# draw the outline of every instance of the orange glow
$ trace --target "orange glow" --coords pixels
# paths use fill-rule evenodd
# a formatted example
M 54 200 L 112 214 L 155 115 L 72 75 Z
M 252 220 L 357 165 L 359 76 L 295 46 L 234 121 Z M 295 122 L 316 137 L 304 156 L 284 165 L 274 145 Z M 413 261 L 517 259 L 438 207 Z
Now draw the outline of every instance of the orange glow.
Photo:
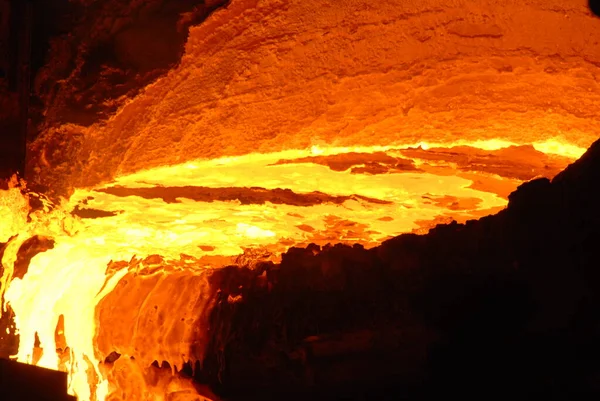
M 498 211 L 506 205 L 507 188 L 514 189 L 522 180 L 515 177 L 531 173 L 532 164 L 518 165 L 528 157 L 518 156 L 519 152 L 541 158 L 544 166 L 555 162 L 555 169 L 561 169 L 584 150 L 555 140 L 533 144 L 535 148 L 515 148 L 516 159 L 507 164 L 513 169 L 501 176 L 464 163 L 477 157 L 489 157 L 496 163 L 507 154 L 505 147 L 513 144 L 500 141 L 454 143 L 466 147 L 453 149 L 447 144 L 421 143 L 410 146 L 391 146 L 351 148 L 317 148 L 197 161 L 157 168 L 119 177 L 113 182 L 93 188 L 81 188 L 61 204 L 31 213 L 27 224 L 27 201 L 12 182 L 10 190 L 0 192 L 0 209 L 10 217 L 0 228 L 4 241 L 13 236 L 4 253 L 2 284 L 5 302 L 15 311 L 20 342 L 17 360 L 70 372 L 70 392 L 83 400 L 105 400 L 115 388 L 99 366 L 102 359 L 96 343 L 98 303 L 115 288 L 124 276 L 135 273 L 131 267 L 151 254 L 163 256 L 151 276 L 161 277 L 165 272 L 161 266 L 186 261 L 181 268 L 202 274 L 198 268 L 217 268 L 250 250 L 260 250 L 261 257 L 277 261 L 280 253 L 294 245 L 338 243 L 359 243 L 371 248 L 389 237 L 408 232 L 424 232 L 438 222 L 453 219 L 462 221 Z M 55 247 L 34 257 L 24 278 L 13 278 L 14 265 L 20 245 L 35 234 L 55 239 Z M 145 352 L 158 360 L 168 360 L 176 365 L 190 359 L 184 346 L 169 354 L 156 343 L 149 343 Z M 70 350 L 66 361 L 58 356 L 55 332 L 61 316 L 64 321 L 64 339 Z M 36 334 L 42 350 L 41 358 L 33 358 Z M 406 157 L 415 152 L 425 152 L 422 159 Z M 110 261 L 139 261 L 118 265 Z M 151 364 L 152 357 L 143 363 Z
M 15 175 L 8 181 L 8 189 L 2 192 L 4 193 L 0 197 L 0 215 L 3 221 L 0 225 L 0 242 L 7 242 L 11 236 L 22 230 L 27 225 L 27 215 L 29 211 L 28 199 L 22 195 L 19 186 L 19 182 Z
M 522 183 L 540 176 L 552 177 L 585 152 L 600 130 L 596 111 L 600 103 L 600 43 L 596 39 L 600 20 L 590 15 L 584 0 L 566 4 L 557 0 L 516 2 L 367 1 L 233 0 L 190 29 L 181 59 L 168 71 L 125 62 L 137 50 L 147 60 L 146 40 L 133 23 L 147 15 L 139 1 L 118 9 L 118 17 L 102 12 L 80 44 L 78 32 L 57 41 L 58 59 L 51 59 L 36 77 L 33 88 L 45 105 L 39 134 L 28 145 L 27 178 L 57 194 L 73 189 L 72 196 L 53 205 L 34 193 L 23 194 L 25 186 L 13 178 L 7 190 L 0 190 L 0 244 L 7 243 L 0 259 L 0 315 L 13 310 L 20 341 L 16 360 L 69 372 L 69 392 L 83 401 L 153 401 L 169 399 L 168 392 L 198 392 L 180 376 L 159 376 L 196 360 L 190 345 L 203 350 L 211 272 L 230 264 L 253 266 L 259 259 L 277 262 L 289 247 L 331 243 L 360 244 L 368 249 L 402 233 L 424 234 L 437 224 L 481 218 L 504 209 L 510 193 Z M 54 247 L 32 257 L 25 274 L 18 258 L 21 246 L 35 235 L 54 240 Z M 37 195 L 44 206 L 32 212 L 28 205 Z M 99 65 L 96 49 L 109 57 L 110 65 Z M 220 2 L 204 1 L 190 15 Z M 137 94 L 116 98 L 111 85 L 119 85 L 119 93 Z M 152 371 L 154 362 L 171 365 Z M 146 87 L 137 84 L 157 77 Z

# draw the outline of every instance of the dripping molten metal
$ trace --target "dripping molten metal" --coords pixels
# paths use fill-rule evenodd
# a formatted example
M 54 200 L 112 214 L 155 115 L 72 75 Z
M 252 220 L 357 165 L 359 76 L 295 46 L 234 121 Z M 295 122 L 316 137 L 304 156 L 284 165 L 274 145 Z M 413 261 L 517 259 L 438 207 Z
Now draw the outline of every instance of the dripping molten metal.
M 496 212 L 506 206 L 508 194 L 522 182 L 540 175 L 553 176 L 585 150 L 554 139 L 523 148 L 501 141 L 360 148 L 320 148 L 199 161 L 149 170 L 117 178 L 114 182 L 93 188 L 78 188 L 70 198 L 55 206 L 37 194 L 22 195 L 22 185 L 12 179 L 8 190 L 0 191 L 0 243 L 6 243 L 2 258 L 2 272 L 0 292 L 3 296 L 2 313 L 13 310 L 19 341 L 17 361 L 69 372 L 69 392 L 82 400 L 105 400 L 116 389 L 99 366 L 103 358 L 97 347 L 98 305 L 130 271 L 132 263 L 114 264 L 119 261 L 142 260 L 151 255 L 161 255 L 162 260 L 179 262 L 198 273 L 238 262 L 241 254 L 256 259 L 277 261 L 279 254 L 292 246 L 334 243 L 360 244 L 372 247 L 391 237 L 408 232 L 422 233 L 438 223 L 453 220 L 464 221 Z M 24 274 L 15 270 L 19 250 L 26 241 L 35 236 L 52 239 L 53 248 L 33 256 Z M 158 349 L 148 351 L 178 367 L 190 359 L 184 348 L 175 352 Z M 42 200 L 43 208 L 30 211 L 28 199 L 33 195 Z M 531 160 L 540 157 L 542 170 Z M 57 345 L 58 335 L 67 347 Z M 159 270 L 153 274 L 169 274 Z

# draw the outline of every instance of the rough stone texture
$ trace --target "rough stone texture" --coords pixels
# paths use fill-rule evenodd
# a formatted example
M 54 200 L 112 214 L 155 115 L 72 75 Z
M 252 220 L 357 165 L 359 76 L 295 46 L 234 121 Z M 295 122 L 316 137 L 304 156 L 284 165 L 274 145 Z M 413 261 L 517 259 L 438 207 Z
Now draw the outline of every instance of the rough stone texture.
M 370 250 L 342 245 L 289 249 L 279 264 L 259 263 L 252 267 L 232 266 L 215 270 L 195 271 L 193 262 L 164 275 L 164 262 L 157 255 L 138 265 L 98 307 L 99 325 L 97 341 L 102 359 L 116 350 L 140 362 L 114 372 L 127 384 L 135 374 L 139 383 L 150 382 L 156 373 L 150 367 L 153 360 L 166 360 L 173 366 L 191 360 L 195 369 L 188 368 L 188 378 L 208 386 L 226 400 L 381 399 L 439 399 L 438 392 L 464 399 L 506 399 L 516 394 L 525 399 L 580 399 L 585 394 L 600 395 L 598 368 L 600 360 L 600 278 L 597 253 L 600 231 L 600 140 L 579 160 L 551 180 L 543 178 L 524 184 L 511 194 L 508 208 L 495 215 L 461 224 L 440 225 L 425 235 L 404 234 Z
M 162 0 L 113 0 L 77 1 L 55 0 L 36 5 L 38 40 L 33 59 L 45 58 L 45 63 L 38 69 L 33 87 L 35 96 L 33 119 L 45 128 L 70 123 L 88 125 L 109 116 L 129 98 L 133 97 L 144 87 L 164 74 L 177 63 L 182 56 L 189 26 L 198 23 L 226 1 L 183 0 L 174 2 Z M 42 41 L 48 41 L 47 55 L 40 51 Z
M 522 143 L 557 136 L 585 148 L 594 140 L 600 127 L 596 111 L 600 103 L 599 67 L 600 63 L 599 20 L 590 13 L 585 0 L 561 1 L 529 0 L 525 2 L 499 1 L 378 1 L 354 0 L 345 2 L 292 0 L 235 0 L 191 30 L 181 64 L 144 90 L 106 122 L 87 127 L 75 125 L 45 131 L 33 145 L 28 171 L 32 180 L 58 190 L 69 185 L 88 185 L 139 169 L 197 158 L 325 144 L 351 145 L 405 142 L 503 138 Z M 60 143 L 70 151 L 63 153 L 48 151 Z

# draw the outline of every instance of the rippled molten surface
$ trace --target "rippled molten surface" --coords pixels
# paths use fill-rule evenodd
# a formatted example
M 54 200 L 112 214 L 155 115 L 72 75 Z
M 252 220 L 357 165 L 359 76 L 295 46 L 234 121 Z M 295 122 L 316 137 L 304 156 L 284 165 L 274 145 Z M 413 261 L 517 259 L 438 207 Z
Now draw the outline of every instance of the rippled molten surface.
M 193 269 L 218 268 L 228 263 L 260 259 L 277 260 L 279 253 L 294 245 L 344 243 L 373 246 L 388 238 L 407 232 L 423 232 L 438 223 L 454 219 L 462 221 L 493 213 L 506 206 L 508 194 L 522 182 L 538 176 L 552 177 L 585 150 L 553 142 L 538 143 L 533 146 L 512 147 L 507 142 L 458 143 L 452 148 L 433 145 L 337 149 L 333 148 L 250 155 L 167 166 L 120 177 L 113 182 L 96 188 L 77 189 L 72 197 L 61 205 L 30 213 L 30 222 L 26 222 L 26 205 L 16 189 L 0 192 L 0 209 L 11 217 L 0 228 L 2 242 L 17 234 L 7 245 L 2 260 L 4 271 L 1 282 L 5 303 L 13 309 L 20 338 L 18 360 L 71 371 L 70 391 L 82 400 L 105 399 L 112 389 L 99 369 L 94 340 L 96 329 L 95 307 L 115 287 L 128 269 L 106 269 L 110 262 L 157 254 L 168 260 L 186 260 Z M 17 253 L 23 242 L 35 235 L 54 239 L 54 247 L 34 257 L 24 275 L 15 275 Z M 54 352 L 60 336 L 70 349 L 66 356 Z M 64 326 L 57 335 L 58 320 Z

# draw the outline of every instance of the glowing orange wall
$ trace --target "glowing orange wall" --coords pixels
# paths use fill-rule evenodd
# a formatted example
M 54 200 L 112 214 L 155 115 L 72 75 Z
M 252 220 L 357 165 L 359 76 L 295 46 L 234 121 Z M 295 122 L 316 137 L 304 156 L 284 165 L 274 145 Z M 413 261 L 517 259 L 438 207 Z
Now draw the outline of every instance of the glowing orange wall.
M 200 26 L 191 29 L 185 55 L 178 67 L 149 87 L 106 123 L 87 128 L 72 126 L 49 130 L 34 143 L 29 167 L 32 180 L 57 186 L 66 179 L 73 185 L 88 185 L 121 173 L 198 158 L 319 145 L 412 143 L 421 140 L 451 141 L 457 138 L 505 138 L 520 143 L 557 136 L 580 146 L 588 146 L 598 135 L 600 124 L 597 117 L 600 106 L 600 20 L 591 15 L 584 0 L 468 1 L 338 0 L 232 0 L 229 6 L 216 12 Z

